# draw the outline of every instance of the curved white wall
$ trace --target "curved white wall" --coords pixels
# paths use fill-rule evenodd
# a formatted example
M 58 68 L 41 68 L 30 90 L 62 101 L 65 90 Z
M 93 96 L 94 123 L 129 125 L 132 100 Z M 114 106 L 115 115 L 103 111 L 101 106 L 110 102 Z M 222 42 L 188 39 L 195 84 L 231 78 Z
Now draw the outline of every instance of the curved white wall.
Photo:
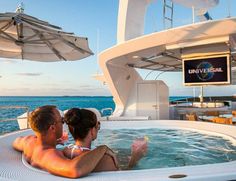
M 151 0 L 120 0 L 119 3 L 118 23 L 117 28 L 117 42 L 118 44 L 123 42 L 137 37 L 143 35 L 144 27 L 144 23 L 147 6 L 153 1 Z

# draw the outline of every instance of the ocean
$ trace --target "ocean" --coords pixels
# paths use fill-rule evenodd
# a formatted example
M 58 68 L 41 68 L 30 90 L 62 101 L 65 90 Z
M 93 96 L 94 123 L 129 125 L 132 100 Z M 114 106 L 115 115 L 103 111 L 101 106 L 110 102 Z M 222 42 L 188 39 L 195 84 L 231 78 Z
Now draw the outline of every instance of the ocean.
M 99 110 L 100 111 L 105 108 L 110 108 L 115 109 L 115 104 L 113 100 L 113 97 L 109 96 L 110 97 L 102 96 L 31 96 L 0 96 L 0 107 L 3 106 L 24 106 L 28 107 L 30 111 L 31 111 L 40 106 L 47 105 L 53 105 L 57 106 L 60 110 L 64 110 L 69 109 L 73 107 L 86 108 L 95 108 Z M 18 116 L 26 112 L 26 109 L 13 109 L 15 108 L 7 109 L 2 109 L 1 107 L 0 112 L 0 135 L 6 133 L 14 131 L 19 130 L 19 128 L 16 120 L 8 121 L 4 121 L 7 119 L 14 119 Z M 170 101 L 173 101 L 183 99 L 188 97 L 170 97 Z M 104 111 L 102 116 L 107 116 L 111 114 L 111 111 Z

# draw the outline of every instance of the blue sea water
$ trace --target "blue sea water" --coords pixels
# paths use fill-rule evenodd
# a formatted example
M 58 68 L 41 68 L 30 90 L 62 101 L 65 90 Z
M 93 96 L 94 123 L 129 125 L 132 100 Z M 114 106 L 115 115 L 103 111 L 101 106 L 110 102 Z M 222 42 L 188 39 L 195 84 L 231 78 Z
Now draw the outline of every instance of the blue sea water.
M 115 105 L 115 104 L 113 100 L 113 97 L 99 96 L 42 96 L 7 96 L 0 96 L 0 106 L 27 106 L 29 109 L 31 111 L 40 106 L 47 105 L 53 105 L 57 106 L 60 110 L 64 110 L 69 109 L 73 107 L 86 108 L 95 108 L 99 110 L 100 111 L 105 108 L 112 108 L 114 111 Z M 26 112 L 26 109 L 0 109 L 0 134 L 17 130 L 19 129 L 18 125 L 16 121 L 16 120 L 6 122 L 2 122 L 2 120 L 14 118 Z M 170 97 L 170 101 L 174 101 L 185 98 L 187 97 Z M 103 112 L 103 115 L 107 115 L 111 114 L 110 110 L 105 112 Z

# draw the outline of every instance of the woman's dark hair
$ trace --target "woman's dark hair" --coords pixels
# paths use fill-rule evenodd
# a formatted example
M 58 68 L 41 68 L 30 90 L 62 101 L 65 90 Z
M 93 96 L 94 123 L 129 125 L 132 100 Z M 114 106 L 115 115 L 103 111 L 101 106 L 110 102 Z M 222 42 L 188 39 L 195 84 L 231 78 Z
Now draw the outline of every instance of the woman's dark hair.
M 76 108 L 71 108 L 73 109 L 68 110 L 64 117 L 64 119 L 69 128 L 69 130 L 75 140 L 78 139 L 84 139 L 87 135 L 90 129 L 96 126 L 97 122 L 97 118 L 96 114 L 89 110 Z

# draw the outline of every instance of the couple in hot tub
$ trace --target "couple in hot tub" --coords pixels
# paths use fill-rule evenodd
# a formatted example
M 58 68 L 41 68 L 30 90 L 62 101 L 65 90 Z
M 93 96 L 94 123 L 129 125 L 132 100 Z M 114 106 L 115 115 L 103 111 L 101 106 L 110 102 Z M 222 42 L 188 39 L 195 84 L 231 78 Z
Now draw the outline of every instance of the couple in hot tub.
M 12 145 L 14 149 L 23 153 L 27 161 L 33 166 L 46 170 L 51 173 L 60 176 L 72 178 L 78 178 L 86 175 L 91 172 L 108 171 L 114 171 L 119 170 L 119 166 L 116 155 L 114 153 L 110 148 L 105 145 L 99 146 L 92 150 L 91 149 L 91 142 L 96 139 L 100 127 L 100 123 L 96 114 L 91 110 L 75 108 L 68 110 L 63 118 L 56 106 L 43 106 L 34 110 L 29 117 L 29 122 L 31 127 L 35 134 L 16 138 Z M 136 165 L 139 160 L 144 156 L 147 150 L 147 143 L 140 146 L 133 144 L 131 148 L 131 156 L 127 165 L 127 169 L 129 169 Z M 64 121 L 68 126 L 69 130 L 75 141 L 75 145 L 70 145 L 62 150 L 56 149 L 56 145 L 62 141 L 63 129 Z

